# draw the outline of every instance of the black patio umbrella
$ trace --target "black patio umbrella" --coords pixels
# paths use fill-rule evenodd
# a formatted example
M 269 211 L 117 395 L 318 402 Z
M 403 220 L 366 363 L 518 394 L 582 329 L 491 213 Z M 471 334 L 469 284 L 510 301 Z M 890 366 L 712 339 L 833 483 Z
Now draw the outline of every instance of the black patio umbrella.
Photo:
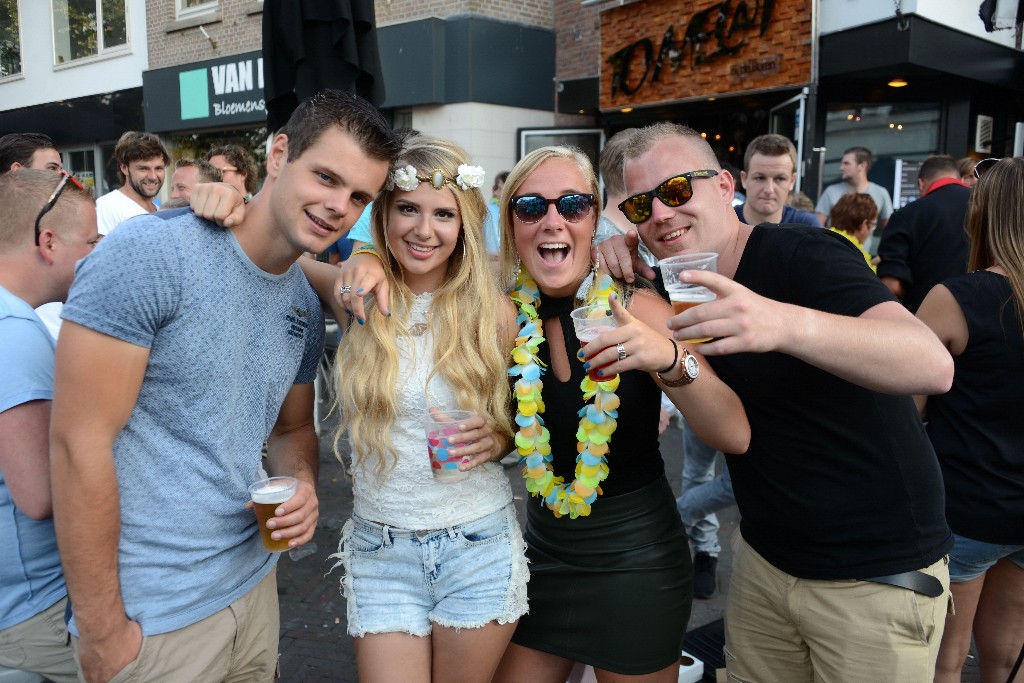
M 328 87 L 358 94 L 378 107 L 384 100 L 384 86 L 377 43 L 373 0 L 265 0 L 263 12 L 263 37 L 264 93 L 268 117 L 268 130 L 273 133 L 286 123 L 299 102 Z

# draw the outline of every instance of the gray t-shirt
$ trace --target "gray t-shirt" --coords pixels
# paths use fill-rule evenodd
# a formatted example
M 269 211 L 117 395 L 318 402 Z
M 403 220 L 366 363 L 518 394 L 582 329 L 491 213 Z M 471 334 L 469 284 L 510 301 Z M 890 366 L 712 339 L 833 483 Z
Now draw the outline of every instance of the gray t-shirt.
M 163 633 L 185 627 L 219 611 L 249 591 L 273 568 L 277 557 L 263 550 L 254 514 L 244 507 L 261 463 L 261 448 L 275 422 L 284 398 L 294 384 L 313 382 L 323 346 L 323 315 L 320 304 L 297 264 L 281 276 L 260 270 L 244 253 L 232 232 L 224 231 L 184 210 L 141 216 L 127 221 L 81 263 L 62 317 L 151 351 L 142 386 L 129 421 L 113 445 L 120 497 L 121 529 L 118 563 L 126 614 L 141 624 L 144 636 Z
M 815 208 L 816 212 L 830 217 L 831 210 L 842 196 L 853 192 L 853 188 L 845 182 L 839 182 L 825 188 Z M 869 182 L 865 193 L 871 196 L 878 208 L 880 221 L 887 221 L 893 212 L 892 201 L 888 191 L 883 187 L 872 182 Z M 827 221 L 825 227 L 832 225 Z

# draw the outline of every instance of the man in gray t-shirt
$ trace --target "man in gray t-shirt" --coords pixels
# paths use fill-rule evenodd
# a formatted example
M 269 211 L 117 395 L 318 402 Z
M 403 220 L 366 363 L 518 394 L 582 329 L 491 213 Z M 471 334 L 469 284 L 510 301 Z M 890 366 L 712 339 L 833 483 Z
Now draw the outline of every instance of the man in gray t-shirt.
M 313 381 L 323 344 L 322 309 L 296 262 L 303 252 L 321 252 L 343 235 L 382 186 L 400 143 L 374 107 L 354 96 L 329 90 L 300 105 L 269 151 L 266 184 L 250 202 L 244 222 L 224 232 L 185 209 L 132 219 L 107 238 L 81 267 L 63 314 L 65 323 L 57 352 L 52 447 L 54 506 L 57 534 L 73 610 L 71 629 L 85 680 L 109 680 L 122 671 L 142 680 L 271 680 L 276 666 L 279 625 L 275 580 L 276 557 L 263 550 L 255 517 L 248 509 L 247 486 L 259 478 L 261 444 L 267 443 L 266 467 L 272 475 L 290 475 L 300 481 L 295 495 L 279 506 L 266 527 L 294 548 L 310 541 L 316 525 L 318 445 L 313 423 Z
M 851 147 L 844 152 L 840 165 L 842 181 L 826 187 L 818 201 L 815 211 L 823 227 L 830 227 L 831 210 L 843 195 L 856 192 L 870 195 L 879 211 L 877 228 L 868 245 L 868 249 L 873 255 L 877 253 L 878 240 L 893 211 L 892 199 L 887 189 L 867 180 L 867 174 L 874 160 L 871 153 L 866 147 Z

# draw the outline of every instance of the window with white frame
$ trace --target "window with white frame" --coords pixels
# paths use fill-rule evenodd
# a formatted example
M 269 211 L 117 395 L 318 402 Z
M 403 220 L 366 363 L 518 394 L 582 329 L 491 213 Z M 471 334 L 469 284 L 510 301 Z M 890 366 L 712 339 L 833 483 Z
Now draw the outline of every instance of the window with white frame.
M 182 18 L 212 11 L 218 8 L 218 0 L 176 0 L 176 10 L 177 18 Z
M 54 64 L 59 65 L 124 49 L 128 43 L 126 0 L 51 0 L 53 12 Z
M 19 6 L 19 0 L 0 0 L 0 79 L 20 74 L 22 70 L 21 59 L 21 48 Z

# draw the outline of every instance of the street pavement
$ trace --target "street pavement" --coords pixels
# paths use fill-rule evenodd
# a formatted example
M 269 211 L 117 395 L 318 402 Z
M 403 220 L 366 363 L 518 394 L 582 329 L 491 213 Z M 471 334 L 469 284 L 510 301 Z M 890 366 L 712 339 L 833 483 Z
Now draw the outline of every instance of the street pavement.
M 320 518 L 314 541 L 317 547 L 316 552 L 295 561 L 287 553 L 281 557 L 278 573 L 278 587 L 281 607 L 280 680 L 284 683 L 357 683 L 353 643 L 346 631 L 346 604 L 340 593 L 341 567 L 331 571 L 335 563 L 329 556 L 337 551 L 342 527 L 352 513 L 352 493 L 350 481 L 334 452 L 334 433 L 338 418 L 325 408 L 321 434 L 319 499 L 320 503 Z M 733 507 L 719 513 L 721 552 L 718 565 L 719 590 L 709 600 L 694 600 L 688 632 L 722 618 L 731 574 L 731 538 L 739 523 L 738 511 Z M 675 493 L 679 495 L 682 460 L 681 434 L 674 420 L 661 439 L 661 452 L 666 464 L 666 474 Z M 517 466 L 506 469 L 513 487 L 519 518 L 523 522 L 528 498 Z M 972 683 L 980 680 L 973 656 L 964 668 L 963 683 Z M 348 455 L 342 443 L 343 455 Z

